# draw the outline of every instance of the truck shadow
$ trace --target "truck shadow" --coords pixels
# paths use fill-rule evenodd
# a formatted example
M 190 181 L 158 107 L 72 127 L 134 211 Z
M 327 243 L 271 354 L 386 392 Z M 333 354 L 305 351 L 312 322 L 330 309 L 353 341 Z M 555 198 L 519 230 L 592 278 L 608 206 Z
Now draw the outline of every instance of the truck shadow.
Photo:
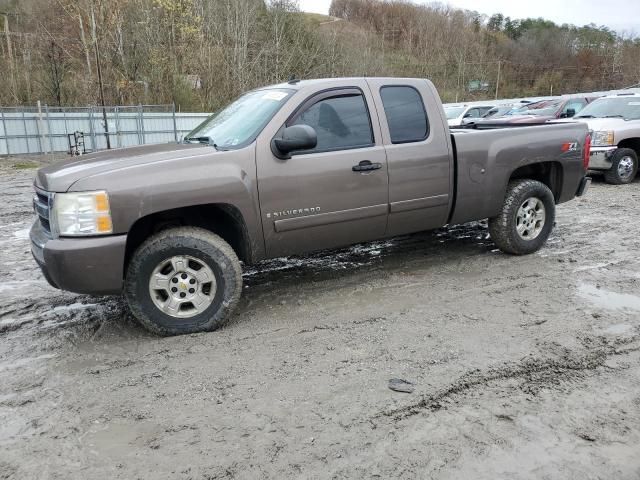
M 352 288 L 364 279 L 373 277 L 382 278 L 418 270 L 427 272 L 434 267 L 440 270 L 459 265 L 465 258 L 485 255 L 497 249 L 489 237 L 486 221 L 441 228 L 435 230 L 356 245 L 336 250 L 319 251 L 308 255 L 274 259 L 245 268 L 243 294 L 239 308 L 227 328 L 256 316 L 262 308 L 283 302 L 295 303 L 314 293 L 320 283 L 327 289 Z
M 604 178 L 604 173 L 595 171 L 590 171 L 588 176 L 591 177 L 594 185 L 600 185 L 607 186 L 613 188 L 623 188 L 627 185 L 611 185 L 606 182 Z M 632 181 L 630 185 L 640 185 L 640 175 L 639 173 L 633 181 Z M 587 194 L 588 196 L 588 191 Z
M 381 240 L 333 250 L 323 250 L 306 255 L 280 258 L 264 261 L 244 269 L 243 277 L 245 285 L 254 291 L 263 288 L 272 288 L 275 283 L 280 289 L 290 283 L 297 285 L 305 278 L 315 281 L 349 275 L 353 272 L 360 272 L 375 268 L 392 268 L 427 256 L 452 257 L 462 254 L 483 253 L 495 248 L 489 237 L 486 221 L 446 227 L 435 230 Z
M 232 329 L 234 325 L 250 321 L 249 317 L 263 306 L 272 304 L 284 298 L 296 298 L 301 289 L 313 289 L 317 282 L 335 280 L 337 285 L 354 282 L 361 276 L 379 272 L 378 276 L 388 275 L 414 268 L 446 267 L 447 263 L 459 263 L 461 258 L 488 253 L 495 248 L 489 237 L 486 222 L 474 222 L 462 225 L 356 245 L 336 250 L 325 250 L 306 255 L 268 260 L 245 268 L 243 278 L 245 287 L 241 301 L 236 313 L 224 329 Z M 82 344 L 107 344 L 116 342 L 157 340 L 157 337 L 143 329 L 132 317 L 123 299 L 118 297 L 101 297 L 79 296 L 55 291 L 52 296 L 38 302 L 39 308 L 32 306 L 34 317 L 40 317 L 45 310 L 51 311 L 54 304 L 53 314 L 48 314 L 46 322 L 28 323 L 16 326 L 14 333 L 22 336 L 45 335 L 54 343 L 66 344 L 74 348 Z

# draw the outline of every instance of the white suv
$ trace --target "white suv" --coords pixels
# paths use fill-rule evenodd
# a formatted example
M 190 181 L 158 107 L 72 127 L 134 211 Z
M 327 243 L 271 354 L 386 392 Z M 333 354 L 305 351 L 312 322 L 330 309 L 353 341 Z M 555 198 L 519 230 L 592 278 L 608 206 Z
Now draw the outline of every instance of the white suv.
M 487 104 L 450 104 L 444 105 L 444 108 L 449 127 L 457 126 L 461 126 L 469 121 L 480 119 L 490 110 L 496 105 L 489 103 Z

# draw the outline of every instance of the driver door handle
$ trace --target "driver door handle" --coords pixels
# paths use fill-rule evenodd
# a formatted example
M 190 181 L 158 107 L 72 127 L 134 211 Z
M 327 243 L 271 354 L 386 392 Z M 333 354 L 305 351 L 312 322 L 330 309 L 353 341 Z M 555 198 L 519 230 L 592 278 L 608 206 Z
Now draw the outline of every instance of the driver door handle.
M 359 164 L 352 167 L 352 171 L 357 172 L 362 172 L 375 170 L 383 168 L 381 163 L 373 163 L 367 160 L 362 160 Z

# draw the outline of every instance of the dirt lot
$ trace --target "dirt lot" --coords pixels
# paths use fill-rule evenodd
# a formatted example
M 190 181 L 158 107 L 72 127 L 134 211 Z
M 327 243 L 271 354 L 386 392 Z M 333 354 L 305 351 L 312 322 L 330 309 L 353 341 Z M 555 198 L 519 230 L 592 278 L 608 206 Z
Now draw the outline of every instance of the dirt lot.
M 0 412 L 0 479 L 108 479 L 320 478 L 541 479 L 639 479 L 640 473 L 640 185 L 613 187 L 596 180 L 587 197 L 559 206 L 556 230 L 545 249 L 528 257 L 510 257 L 494 249 L 484 224 L 473 224 L 298 258 L 270 261 L 246 270 L 244 296 L 237 315 L 227 327 L 215 333 L 169 338 L 154 337 L 136 325 L 119 299 L 72 295 L 49 288 L 30 257 L 28 235 L 33 164 L 0 159 Z M 407 379 L 415 384 L 414 393 L 397 393 L 387 387 L 391 378 Z

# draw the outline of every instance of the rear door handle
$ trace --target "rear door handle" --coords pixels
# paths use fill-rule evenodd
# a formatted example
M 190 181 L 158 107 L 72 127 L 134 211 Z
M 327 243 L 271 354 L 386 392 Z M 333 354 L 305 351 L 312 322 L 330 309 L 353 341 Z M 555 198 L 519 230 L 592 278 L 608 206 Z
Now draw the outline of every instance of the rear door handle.
M 360 172 L 376 170 L 382 168 L 382 164 L 380 163 L 373 163 L 367 160 L 362 160 L 359 164 L 352 167 L 353 172 Z

